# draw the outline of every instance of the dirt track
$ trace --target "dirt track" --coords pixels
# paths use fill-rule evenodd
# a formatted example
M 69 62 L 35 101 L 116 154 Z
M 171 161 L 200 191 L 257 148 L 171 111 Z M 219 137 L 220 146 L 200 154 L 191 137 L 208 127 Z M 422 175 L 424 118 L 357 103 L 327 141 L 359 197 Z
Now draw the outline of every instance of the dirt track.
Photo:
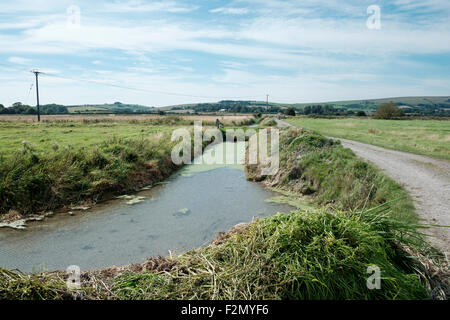
M 450 162 L 445 160 L 439 160 L 419 155 L 391 150 L 345 139 L 340 139 L 344 147 L 352 149 L 358 156 L 367 160 L 380 168 L 388 175 L 404 187 L 410 194 L 413 198 L 417 212 L 425 224 L 450 226 Z M 429 239 L 436 247 L 449 256 L 450 250 L 450 228 L 431 228 L 426 231 L 430 235 Z M 293 126 L 283 121 L 276 120 L 280 127 Z

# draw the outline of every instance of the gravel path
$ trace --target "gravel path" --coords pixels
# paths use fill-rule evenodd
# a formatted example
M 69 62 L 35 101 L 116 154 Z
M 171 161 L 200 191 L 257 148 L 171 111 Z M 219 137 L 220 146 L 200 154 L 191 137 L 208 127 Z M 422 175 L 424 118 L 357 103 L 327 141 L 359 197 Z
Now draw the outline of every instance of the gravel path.
M 419 155 L 397 151 L 387 149 L 354 141 L 339 138 L 344 147 L 352 149 L 358 156 L 367 160 L 380 168 L 389 176 L 395 180 L 400 184 L 409 192 L 413 199 L 416 210 L 423 222 L 429 224 L 450 226 L 450 162 L 445 160 L 439 160 Z M 430 235 L 429 239 L 432 244 L 448 256 L 450 252 L 450 228 L 431 228 L 426 231 Z M 280 127 L 293 127 L 292 125 L 281 120 L 275 119 Z

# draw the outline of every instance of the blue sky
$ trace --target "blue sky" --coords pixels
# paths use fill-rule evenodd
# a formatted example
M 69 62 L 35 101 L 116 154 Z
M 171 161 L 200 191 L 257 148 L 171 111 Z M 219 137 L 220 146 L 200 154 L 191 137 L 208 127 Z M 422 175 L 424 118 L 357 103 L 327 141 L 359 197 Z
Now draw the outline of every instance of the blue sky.
M 29 93 L 33 78 L 30 69 L 37 68 L 47 73 L 40 80 L 42 103 L 80 104 L 113 102 L 117 101 L 155 106 L 234 99 L 264 100 L 267 93 L 272 101 L 288 103 L 425 95 L 450 95 L 450 0 L 401 0 L 383 1 L 301 0 L 283 1 L 279 0 L 189 1 L 182 0 L 160 1 L 128 0 L 115 1 L 61 0 L 17 0 L 0 3 L 0 103 L 8 106 L 15 102 L 35 104 L 34 90 Z M 369 29 L 366 23 L 370 15 L 366 10 L 372 4 L 381 8 L 381 29 Z M 139 89 L 132 90 L 106 85 L 102 83 Z M 78 81 L 74 79 L 90 80 L 95 82 Z

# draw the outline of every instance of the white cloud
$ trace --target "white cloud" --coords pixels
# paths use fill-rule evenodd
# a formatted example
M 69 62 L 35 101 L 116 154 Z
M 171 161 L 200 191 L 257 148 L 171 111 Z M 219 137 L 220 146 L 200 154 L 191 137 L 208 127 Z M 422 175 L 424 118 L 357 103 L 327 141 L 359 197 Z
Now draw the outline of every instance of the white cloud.
M 249 13 L 249 9 L 245 8 L 234 8 L 221 7 L 209 11 L 212 13 L 219 13 L 237 15 L 243 15 Z
M 386 11 L 382 8 L 382 30 L 375 31 L 366 29 L 366 8 L 372 1 L 349 1 L 344 4 L 339 0 L 320 1 L 312 0 L 292 1 L 268 0 L 233 0 L 227 6 L 211 9 L 211 13 L 236 15 L 224 21 L 218 17 L 198 10 L 194 15 L 174 15 L 166 13 L 189 13 L 199 8 L 186 2 L 176 1 L 77 1 L 82 10 L 82 24 L 80 29 L 67 29 L 65 8 L 74 1 L 49 0 L 47 7 L 42 0 L 0 3 L 0 12 L 9 12 L 8 18 L 0 23 L 0 54 L 10 58 L 9 63 L 26 64 L 30 62 L 20 56 L 30 57 L 37 63 L 55 56 L 64 55 L 66 64 L 54 67 L 73 71 L 77 66 L 84 77 L 112 82 L 120 81 L 127 85 L 140 87 L 145 85 L 161 91 L 191 92 L 196 96 L 208 91 L 208 95 L 231 96 L 263 95 L 269 91 L 282 102 L 313 101 L 318 99 L 362 98 L 392 95 L 405 95 L 423 92 L 443 94 L 448 80 L 433 76 L 423 79 L 418 74 L 413 86 L 385 84 L 385 79 L 378 77 L 383 67 L 397 63 L 405 70 L 408 64 L 417 69 L 426 69 L 409 59 L 409 55 L 428 54 L 448 54 L 450 50 L 450 30 L 442 15 L 448 11 L 450 4 L 447 0 L 395 0 L 396 10 Z M 57 89 L 48 102 L 72 103 L 64 99 L 74 99 L 73 103 L 104 102 L 112 91 L 119 101 L 139 99 L 138 103 L 159 105 L 187 102 L 185 98 L 145 94 L 141 97 L 126 90 L 105 90 L 98 86 L 85 86 L 75 83 L 61 81 L 47 82 Z M 90 70 L 95 65 L 110 65 L 112 60 L 123 73 L 114 72 L 114 77 L 106 70 Z M 212 67 L 208 75 L 201 74 L 203 65 L 199 60 L 206 55 Z M 69 83 L 84 94 L 80 97 L 70 92 Z M 409 14 L 409 10 L 425 13 L 419 20 Z M 344 85 L 349 81 L 360 81 L 356 86 Z M 38 14 L 32 11 L 35 3 L 40 5 Z M 7 96 L 8 90 L 2 87 L 0 94 Z M 180 64 L 181 58 L 190 62 L 186 66 Z M 432 11 L 441 12 L 429 16 L 425 14 Z
M 174 1 L 153 1 L 149 3 L 144 1 L 138 0 L 130 0 L 128 1 L 122 1 L 114 3 L 109 3 L 105 4 L 105 10 L 108 12 L 158 12 L 181 13 L 185 13 L 193 11 L 198 9 L 198 7 L 190 5 L 188 6 L 182 5 Z
M 31 61 L 28 59 L 20 57 L 10 57 L 8 60 L 9 62 L 22 65 L 26 65 L 30 64 Z

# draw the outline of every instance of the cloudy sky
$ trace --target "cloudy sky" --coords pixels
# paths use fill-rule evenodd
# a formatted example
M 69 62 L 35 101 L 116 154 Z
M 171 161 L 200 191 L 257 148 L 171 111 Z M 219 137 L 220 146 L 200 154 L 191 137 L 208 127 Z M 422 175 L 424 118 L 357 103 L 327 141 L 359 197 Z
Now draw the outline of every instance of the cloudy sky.
M 207 0 L 179 0 L 159 1 L 137 0 L 98 1 L 84 0 L 17 0 L 0 2 L 0 103 L 8 106 L 15 102 L 35 104 L 34 88 L 30 91 L 34 76 L 28 71 L 35 67 L 48 74 L 40 77 L 41 102 L 68 104 L 101 103 L 117 101 L 155 106 L 234 99 L 264 100 L 269 93 L 271 101 L 293 103 L 419 95 L 450 95 L 450 1 L 446 0 L 323 0 L 239 0 L 229 1 Z M 381 9 L 380 28 L 374 28 L 375 16 L 368 9 L 373 4 Z

